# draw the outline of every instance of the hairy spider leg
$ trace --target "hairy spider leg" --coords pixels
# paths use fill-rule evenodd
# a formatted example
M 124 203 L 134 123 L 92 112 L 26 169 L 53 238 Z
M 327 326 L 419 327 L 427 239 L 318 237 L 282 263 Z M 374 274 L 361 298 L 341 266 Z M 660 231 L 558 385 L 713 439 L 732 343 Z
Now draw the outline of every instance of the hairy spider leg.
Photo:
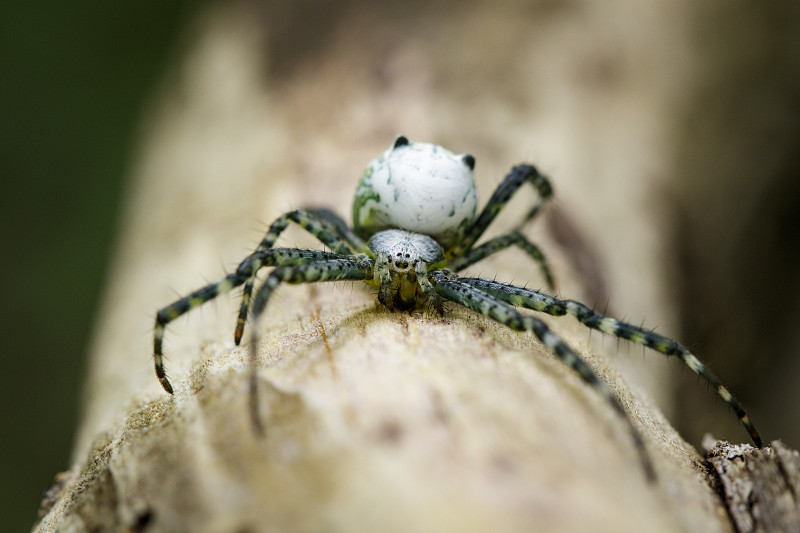
M 538 171 L 533 165 L 522 164 L 513 167 L 496 189 L 478 217 L 466 231 L 463 238 L 446 253 L 447 257 L 460 257 L 470 250 L 491 223 L 502 210 L 511 198 L 525 182 L 529 182 L 537 190 L 539 197 L 534 207 L 524 219 L 523 224 L 535 217 L 541 206 L 552 196 L 552 188 L 547 178 Z
M 548 312 L 543 306 L 562 309 L 588 327 L 647 347 L 667 356 L 677 356 L 694 372 L 712 386 L 718 395 L 734 412 L 743 425 L 758 448 L 762 448 L 762 439 L 742 405 L 722 383 L 718 377 L 703 363 L 685 347 L 671 339 L 644 328 L 627 323 L 599 314 L 584 304 L 571 300 L 560 300 L 539 291 L 517 287 L 510 284 L 477 278 L 460 278 L 461 281 L 508 303 L 540 311 Z M 550 312 L 558 317 L 566 313 L 557 314 Z
M 555 288 L 553 276 L 546 258 L 540 248 L 531 242 L 523 235 L 517 231 L 496 237 L 470 250 L 463 255 L 452 259 L 447 263 L 447 267 L 457 272 L 462 270 L 480 261 L 513 245 L 518 246 L 534 261 L 538 264 L 548 286 L 551 290 Z
M 429 276 L 437 293 L 448 300 L 482 314 L 515 331 L 534 333 L 539 340 L 567 366 L 578 374 L 581 379 L 601 394 L 618 414 L 626 421 L 633 441 L 641 460 L 647 479 L 654 480 L 655 474 L 652 463 L 644 444 L 644 440 L 636 428 L 619 400 L 608 387 L 576 352 L 551 331 L 544 322 L 532 316 L 522 314 L 511 305 L 489 293 L 481 290 L 450 272 L 445 270 L 429 272 Z M 556 304 L 551 304 L 540 301 L 537 307 L 553 310 L 556 314 L 563 310 Z
M 257 270 L 265 266 L 288 265 L 295 265 L 313 261 L 318 261 L 344 257 L 327 251 L 288 249 L 277 248 L 256 252 L 252 254 L 241 263 L 235 272 L 224 277 L 219 280 L 201 288 L 159 310 L 156 315 L 154 331 L 154 364 L 156 374 L 163 388 L 172 395 L 173 389 L 167 377 L 163 361 L 163 338 L 166 325 L 187 312 L 220 295 L 226 293 L 250 279 Z
M 363 242 L 349 231 L 343 235 L 341 230 L 344 223 L 338 216 L 328 209 L 299 209 L 284 214 L 273 222 L 268 231 L 256 249 L 256 252 L 272 248 L 282 232 L 286 229 L 291 220 L 314 236 L 335 253 L 346 255 L 354 255 L 362 251 L 364 247 Z M 249 279 L 245 281 L 242 294 L 242 300 L 234 334 L 234 343 L 239 346 L 243 335 L 255 279 L 258 269 L 255 269 Z
M 338 233 L 338 236 L 346 241 L 350 246 L 353 251 L 360 251 L 366 249 L 366 243 L 359 237 L 355 234 L 346 221 L 330 209 L 323 207 L 306 207 L 305 211 L 316 216 L 321 220 L 328 222 Z
M 335 259 L 309 262 L 304 264 L 279 266 L 272 271 L 256 293 L 253 302 L 252 312 L 254 323 L 258 322 L 275 288 L 282 283 L 296 284 L 329 281 L 342 281 L 347 280 L 356 281 L 373 279 L 374 261 L 367 259 L 362 259 L 346 257 L 340 257 Z M 257 333 L 253 333 L 250 340 L 249 359 L 249 397 L 251 418 L 255 431 L 259 434 L 263 433 L 263 427 L 260 420 L 258 405 L 257 366 L 257 351 L 258 337 Z

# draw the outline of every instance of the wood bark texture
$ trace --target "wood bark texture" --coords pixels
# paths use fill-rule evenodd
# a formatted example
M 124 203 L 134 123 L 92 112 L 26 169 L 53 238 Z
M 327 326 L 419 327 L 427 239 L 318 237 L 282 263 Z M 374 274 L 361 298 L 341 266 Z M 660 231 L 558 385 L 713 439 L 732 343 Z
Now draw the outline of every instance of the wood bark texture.
M 740 533 L 786 531 L 800 531 L 800 455 L 796 450 L 792 450 L 779 441 L 772 442 L 770 446 L 760 450 L 748 446 L 734 445 L 720 441 L 708 450 L 707 457 L 718 479 L 719 489 L 724 495 L 726 505 L 736 531 Z

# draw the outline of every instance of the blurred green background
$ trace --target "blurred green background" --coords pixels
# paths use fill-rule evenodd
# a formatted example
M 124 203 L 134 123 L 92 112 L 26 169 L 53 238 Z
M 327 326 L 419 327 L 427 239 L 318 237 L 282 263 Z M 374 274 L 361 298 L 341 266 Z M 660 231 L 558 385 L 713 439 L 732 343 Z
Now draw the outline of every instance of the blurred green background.
M 54 474 L 70 467 L 69 457 L 79 406 L 79 392 L 84 372 L 86 346 L 116 227 L 123 181 L 142 105 L 162 73 L 182 23 L 200 2 L 118 1 L 77 0 L 73 1 L 4 2 L 0 8 L 0 54 L 2 58 L 0 152 L 3 239 L 2 290 L 4 336 L 8 341 L 0 361 L 0 393 L 5 411 L 0 442 L 0 531 L 23 531 L 31 528 L 42 493 L 52 482 Z

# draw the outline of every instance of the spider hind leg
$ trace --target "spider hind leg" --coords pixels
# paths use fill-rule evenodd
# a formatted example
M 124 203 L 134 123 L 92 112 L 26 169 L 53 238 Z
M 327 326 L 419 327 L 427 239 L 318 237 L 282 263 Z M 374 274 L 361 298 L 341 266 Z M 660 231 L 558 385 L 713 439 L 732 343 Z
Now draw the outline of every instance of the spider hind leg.
M 462 239 L 449 251 L 448 256 L 453 257 L 460 257 L 471 249 L 492 222 L 523 184 L 530 183 L 536 190 L 539 196 L 538 200 L 520 225 L 526 224 L 536 216 L 544 204 L 552 195 L 552 188 L 548 179 L 533 166 L 528 164 L 521 164 L 512 168 L 494 192 L 481 212 L 472 225 L 467 228 Z
M 458 272 L 474 264 L 511 246 L 516 246 L 528 255 L 533 261 L 537 263 L 549 289 L 555 289 L 555 282 L 546 257 L 539 247 L 517 231 L 511 233 L 493 238 L 470 250 L 463 255 L 448 261 L 448 269 Z

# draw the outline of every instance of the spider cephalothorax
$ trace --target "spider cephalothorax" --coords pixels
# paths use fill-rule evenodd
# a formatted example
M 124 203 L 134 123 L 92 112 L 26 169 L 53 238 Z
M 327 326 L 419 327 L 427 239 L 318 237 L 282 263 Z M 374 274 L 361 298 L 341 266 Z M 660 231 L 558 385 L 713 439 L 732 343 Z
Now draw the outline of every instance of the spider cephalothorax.
M 542 251 L 517 230 L 476 244 L 488 226 L 520 187 L 529 182 L 538 193 L 538 199 L 521 223 L 531 221 L 552 193 L 548 180 L 531 165 L 521 164 L 512 168 L 476 218 L 477 196 L 473 173 L 476 159 L 470 155 L 457 155 L 435 144 L 412 143 L 400 135 L 390 148 L 369 164 L 358 185 L 353 204 L 353 230 L 337 214 L 325 208 L 300 209 L 285 214 L 273 222 L 256 250 L 241 262 L 235 272 L 180 299 L 157 312 L 155 324 L 154 360 L 157 377 L 167 393 L 173 390 L 164 370 L 162 346 L 165 326 L 175 318 L 233 288 L 243 284 L 242 301 L 234 335 L 235 343 L 239 345 L 249 311 L 256 325 L 273 291 L 281 283 L 304 283 L 341 280 L 362 281 L 378 288 L 378 301 L 390 309 L 412 309 L 426 301 L 441 312 L 443 301 L 452 302 L 484 315 L 516 331 L 533 333 L 545 346 L 609 401 L 610 405 L 628 421 L 630 430 L 648 472 L 651 468 L 642 439 L 616 396 L 579 356 L 537 317 L 519 312 L 518 306 L 554 316 L 571 315 L 587 327 L 637 343 L 668 356 L 676 356 L 709 384 L 740 419 L 758 448 L 762 440 L 740 403 L 711 371 L 684 346 L 652 331 L 599 314 L 580 302 L 559 299 L 545 292 L 487 279 L 458 276 L 457 272 L 512 245 L 519 247 L 538 265 L 550 289 L 554 288 L 551 274 Z M 319 239 L 330 251 L 278 248 L 273 245 L 291 220 Z M 251 411 L 256 428 L 260 424 L 256 406 L 255 346 L 258 331 L 254 328 L 251 347 Z M 274 267 L 251 301 L 257 272 L 264 267 Z
M 417 303 L 418 296 L 421 292 L 428 298 L 436 297 L 427 275 L 429 266 L 444 261 L 444 251 L 436 240 L 426 235 L 398 229 L 388 229 L 375 233 L 366 245 L 375 258 L 373 282 L 379 286 L 378 298 L 381 303 L 391 309 L 413 309 Z

